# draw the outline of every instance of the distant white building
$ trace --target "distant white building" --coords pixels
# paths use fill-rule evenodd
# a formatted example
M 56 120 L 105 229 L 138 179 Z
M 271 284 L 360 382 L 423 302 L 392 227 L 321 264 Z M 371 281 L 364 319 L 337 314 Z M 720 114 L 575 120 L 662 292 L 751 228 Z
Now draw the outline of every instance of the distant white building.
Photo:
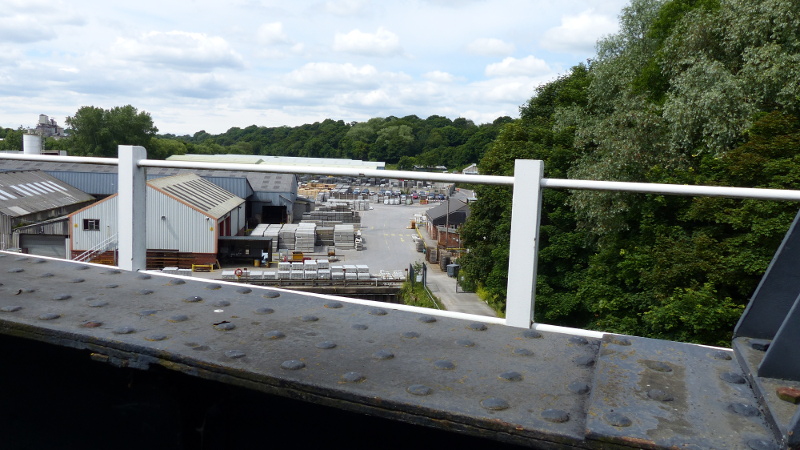
M 462 170 L 462 174 L 469 175 L 475 175 L 479 174 L 478 167 L 476 166 L 478 165 L 473 163 L 467 167 Z
M 175 265 L 188 266 L 192 264 L 210 264 L 217 260 L 218 246 L 218 237 L 240 235 L 246 226 L 245 209 L 245 200 L 194 174 L 184 174 L 147 181 L 146 241 L 148 252 L 148 266 L 155 267 L 169 265 L 168 261 L 176 260 Z M 81 255 L 87 254 L 109 264 L 117 245 L 116 237 L 118 232 L 117 211 L 118 195 L 116 194 L 69 215 L 71 238 L 71 255 L 73 259 L 83 259 Z

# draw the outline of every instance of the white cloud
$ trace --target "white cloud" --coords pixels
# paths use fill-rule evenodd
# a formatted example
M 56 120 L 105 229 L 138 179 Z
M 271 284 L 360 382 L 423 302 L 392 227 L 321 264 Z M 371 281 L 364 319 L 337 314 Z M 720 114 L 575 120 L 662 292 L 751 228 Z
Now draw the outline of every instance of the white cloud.
M 29 43 L 49 40 L 54 39 L 56 35 L 53 29 L 45 26 L 33 15 L 12 15 L 0 18 L 0 42 Z
M 333 47 L 335 51 L 351 53 L 369 56 L 390 56 L 399 54 L 403 51 L 400 46 L 398 36 L 383 27 L 379 27 L 376 33 L 366 33 L 356 29 L 345 34 L 339 33 L 335 35 Z
M 467 50 L 472 54 L 484 56 L 504 56 L 513 53 L 515 49 L 514 45 L 495 38 L 482 38 L 480 39 L 476 39 L 467 46 Z
M 302 67 L 289 73 L 287 77 L 290 83 L 300 85 L 345 85 L 355 87 L 376 86 L 379 82 L 378 70 L 374 66 L 370 65 L 356 66 L 349 63 L 342 64 L 320 62 L 322 63 L 307 63 Z
M 451 83 L 456 79 L 453 75 L 449 73 L 440 71 L 434 71 L 423 74 L 423 77 L 428 80 L 438 83 Z
M 485 74 L 490 77 L 537 76 L 553 72 L 546 62 L 533 56 L 528 56 L 521 59 L 510 57 L 505 58 L 502 62 L 490 64 L 485 68 Z
M 325 8 L 327 12 L 339 16 L 347 16 L 356 15 L 362 12 L 368 4 L 368 0 L 332 0 L 325 3 Z
M 122 38 L 118 38 L 114 46 L 114 50 L 119 57 L 136 60 L 147 63 L 189 71 L 207 71 L 216 68 L 238 68 L 244 66 L 243 58 L 230 47 L 225 39 L 200 33 L 193 33 L 178 31 L 168 32 L 150 32 L 143 35 L 137 40 Z
M 283 26 L 281 22 L 275 22 L 271 23 L 266 23 L 260 26 L 257 32 L 257 36 L 258 42 L 263 45 L 290 44 L 289 37 L 283 32 Z
M 545 48 L 554 51 L 576 54 L 593 53 L 596 42 L 600 37 L 617 32 L 617 21 L 606 15 L 595 14 L 592 10 L 587 10 L 576 16 L 568 16 L 562 17 L 560 25 L 545 31 L 540 44 Z

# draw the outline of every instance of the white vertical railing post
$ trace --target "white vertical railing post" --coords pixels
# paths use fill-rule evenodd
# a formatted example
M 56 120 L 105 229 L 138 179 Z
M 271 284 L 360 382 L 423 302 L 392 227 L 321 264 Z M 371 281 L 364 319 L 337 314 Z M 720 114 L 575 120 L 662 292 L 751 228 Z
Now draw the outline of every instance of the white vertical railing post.
M 146 179 L 145 168 L 138 165 L 139 161 L 147 158 L 146 148 L 139 146 L 127 146 L 119 145 L 118 150 L 119 156 L 118 175 L 118 228 L 119 268 L 130 271 L 146 270 Z
M 506 325 L 515 327 L 530 328 L 534 317 L 535 296 L 538 256 L 539 232 L 542 199 L 541 188 L 541 180 L 543 176 L 543 162 L 536 160 L 515 160 L 510 239 L 510 250 L 507 286 Z

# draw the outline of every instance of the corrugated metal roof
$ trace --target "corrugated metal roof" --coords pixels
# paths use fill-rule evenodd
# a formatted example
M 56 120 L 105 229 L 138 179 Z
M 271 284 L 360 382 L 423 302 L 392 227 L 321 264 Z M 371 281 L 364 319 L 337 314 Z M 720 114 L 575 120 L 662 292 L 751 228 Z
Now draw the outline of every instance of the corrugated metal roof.
M 167 160 L 174 161 L 208 162 L 222 162 L 229 163 L 252 164 L 259 164 L 263 162 L 261 157 L 257 155 L 222 154 L 211 155 L 205 154 L 186 154 L 182 155 L 173 155 L 167 158 Z
M 254 192 L 279 193 L 297 193 L 297 180 L 294 174 L 277 174 L 237 171 L 160 168 L 147 168 L 148 178 L 153 178 L 176 175 L 182 173 L 193 173 L 210 181 L 242 198 L 249 198 Z M 68 163 L 68 164 L 45 162 L 6 160 L 0 160 L 0 172 L 7 170 L 33 170 L 40 169 L 86 192 L 96 195 L 109 195 L 117 193 L 116 166 Z M 251 187 L 240 186 L 234 190 L 236 182 L 224 182 L 219 180 L 236 178 L 247 179 Z
M 85 202 L 94 201 L 93 197 L 41 171 L 0 172 L 0 213 L 15 217 L 23 216 L 38 212 Z
M 361 168 L 378 170 L 385 169 L 385 162 L 368 161 L 334 158 L 291 157 L 287 156 L 263 155 L 247 155 L 225 154 L 206 155 L 200 154 L 187 154 L 183 155 L 172 155 L 166 159 L 176 161 L 244 163 L 255 164 L 266 164 L 300 166 Z
M 194 174 L 183 174 L 155 179 L 148 181 L 148 185 L 161 190 L 174 197 L 191 205 L 215 218 L 219 218 L 243 203 L 243 199 Z

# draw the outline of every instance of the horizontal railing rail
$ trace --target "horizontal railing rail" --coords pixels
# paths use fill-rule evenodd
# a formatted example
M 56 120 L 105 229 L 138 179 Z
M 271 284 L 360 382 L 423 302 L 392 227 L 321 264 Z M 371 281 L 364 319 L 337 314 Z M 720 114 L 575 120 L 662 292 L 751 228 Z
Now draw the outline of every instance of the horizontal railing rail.
M 605 181 L 543 178 L 544 169 L 542 161 L 516 160 L 514 176 L 471 175 L 408 171 L 259 164 L 242 164 L 152 160 L 146 158 L 146 151 L 143 147 L 119 146 L 119 158 L 107 158 L 20 154 L 0 154 L 0 159 L 108 165 L 118 166 L 119 186 L 119 267 L 128 270 L 145 270 L 145 168 L 195 169 L 361 177 L 374 177 L 405 180 L 415 180 L 507 186 L 513 187 L 512 213 L 506 315 L 504 324 L 523 328 L 551 329 L 555 327 L 534 323 L 535 293 L 541 207 L 541 192 L 542 188 L 555 189 L 588 190 L 686 196 L 702 196 L 765 200 L 800 201 L 800 190 L 790 190 Z

